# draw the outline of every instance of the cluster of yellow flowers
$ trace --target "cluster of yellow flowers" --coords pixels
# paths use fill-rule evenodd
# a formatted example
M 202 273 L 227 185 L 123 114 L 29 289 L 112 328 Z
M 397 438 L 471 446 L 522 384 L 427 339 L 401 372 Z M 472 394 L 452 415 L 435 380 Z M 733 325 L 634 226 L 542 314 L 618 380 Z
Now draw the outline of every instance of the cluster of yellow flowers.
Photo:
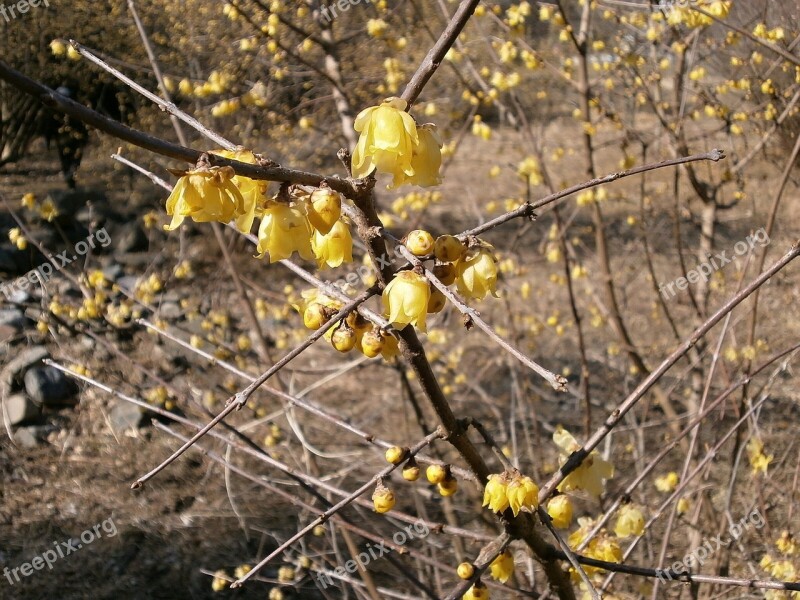
M 428 231 L 414 230 L 406 236 L 405 244 L 409 251 L 419 258 L 435 258 L 433 273 L 445 286 L 456 284 L 459 293 L 469 299 L 482 299 L 489 294 L 496 296 L 497 273 L 498 269 L 492 246 L 475 238 L 468 247 L 453 235 L 443 235 L 435 239 Z M 382 295 L 385 315 L 395 328 L 401 329 L 410 324 L 422 331 L 426 331 L 426 315 L 440 312 L 444 308 L 446 301 L 444 294 L 430 284 L 425 276 L 415 270 L 405 270 L 397 273 L 385 288 Z
M 24 236 L 20 228 L 16 227 L 9 230 L 8 238 L 10 242 L 16 246 L 20 250 L 25 250 L 27 247 L 27 240 Z
M 510 507 L 515 517 L 523 510 L 534 512 L 538 506 L 538 496 L 539 490 L 537 485 L 530 477 L 524 476 L 517 472 L 504 472 L 490 475 L 485 487 L 483 502 L 483 506 L 488 506 L 494 513 L 501 513 Z
M 694 5 L 717 18 L 722 19 L 728 16 L 732 2 L 729 0 L 699 0 L 693 2 L 693 6 L 673 5 L 667 16 L 667 22 L 671 25 L 684 25 L 690 28 L 695 28 L 704 27 L 710 25 L 714 22 L 713 18 L 697 11 L 693 9 Z
M 387 360 L 396 355 L 398 351 L 397 339 L 385 333 L 364 318 L 357 312 L 351 312 L 348 316 L 326 332 L 324 336 L 337 351 L 345 353 L 355 349 L 371 359 L 381 354 Z M 317 330 L 330 320 L 344 306 L 341 302 L 326 295 L 315 289 L 303 291 L 300 299 L 292 304 L 302 316 L 304 324 L 308 329 Z
M 602 494 L 604 487 L 604 480 L 611 478 L 614 473 L 614 466 L 600 457 L 597 452 L 593 451 L 583 461 L 580 466 L 571 472 L 558 486 L 559 491 L 564 492 L 574 490 L 584 490 L 596 498 Z M 559 426 L 553 434 L 553 440 L 560 450 L 559 462 L 562 466 L 568 459 L 571 454 L 581 448 L 573 436 L 566 430 Z
M 766 474 L 769 465 L 775 457 L 772 455 L 766 455 L 764 452 L 764 444 L 760 439 L 753 437 L 748 441 L 746 448 L 750 465 L 754 474 L 760 472 Z
M 433 124 L 425 124 L 418 127 L 412 116 L 406 112 L 409 103 L 400 98 L 392 97 L 387 99 L 380 105 L 367 108 L 360 112 L 355 121 L 354 127 L 360 136 L 352 157 L 352 175 L 357 178 L 367 177 L 375 171 L 393 175 L 393 182 L 388 187 L 392 189 L 407 183 L 427 187 L 440 184 L 441 151 L 442 143 Z
M 426 470 L 426 477 L 430 484 L 436 485 L 441 496 L 446 497 L 454 495 L 458 488 L 458 482 L 451 472 L 449 465 L 432 464 Z M 421 471 L 414 457 L 409 455 L 409 449 L 393 446 L 386 450 L 385 457 L 388 462 L 396 465 L 405 462 L 402 469 L 403 479 L 409 482 L 416 482 L 419 478 Z M 375 511 L 381 514 L 388 512 L 395 506 L 396 500 L 395 494 L 380 481 L 379 481 L 373 494 L 372 498 Z
M 173 218 L 166 230 L 175 230 L 188 216 L 196 222 L 216 222 L 227 223 L 234 220 L 238 229 L 244 233 L 249 233 L 257 216 L 261 219 L 258 234 L 258 258 L 268 255 L 271 262 L 287 259 L 295 252 L 308 261 L 316 259 L 319 266 L 337 267 L 352 260 L 352 239 L 348 225 L 341 218 L 342 196 L 329 188 L 317 188 L 310 192 L 297 188 L 293 189 L 288 199 L 275 200 L 266 198 L 267 183 L 236 175 L 231 167 L 216 167 L 202 165 L 183 174 L 167 200 L 166 210 Z M 241 149 L 234 151 L 217 150 L 214 154 L 252 164 L 257 162 L 256 156 L 249 150 Z
M 800 549 L 794 537 L 788 530 L 784 530 L 775 542 L 775 546 L 782 556 L 777 558 L 768 553 L 764 555 L 760 562 L 760 566 L 776 580 L 790 582 L 797 582 L 800 578 L 800 570 L 794 561 L 800 553 Z M 770 590 L 765 593 L 766 600 L 800 600 L 800 592 L 794 591 L 790 592 L 775 590 Z

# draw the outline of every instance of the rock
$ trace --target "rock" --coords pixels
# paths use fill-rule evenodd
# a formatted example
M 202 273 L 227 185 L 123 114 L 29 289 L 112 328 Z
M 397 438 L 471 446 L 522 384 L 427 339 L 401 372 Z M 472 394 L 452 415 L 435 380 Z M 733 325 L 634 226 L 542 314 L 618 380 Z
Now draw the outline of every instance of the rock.
M 184 312 L 181 308 L 178 303 L 172 302 L 163 302 L 159 308 L 158 312 L 160 317 L 164 319 L 173 320 L 177 320 L 183 316 Z
M 101 270 L 106 279 L 110 281 L 115 281 L 123 275 L 123 269 L 121 265 L 117 263 L 112 263 Z
M 143 420 L 144 415 L 141 409 L 137 405 L 124 401 L 116 401 L 109 414 L 110 421 L 113 429 L 119 433 L 131 428 L 135 428 L 139 427 Z
M 28 320 L 20 309 L 14 308 L 8 309 L 0 309 L 0 327 L 7 326 L 19 330 L 23 329 L 28 324 Z
M 4 385 L 13 385 L 16 379 L 21 382 L 21 374 L 29 368 L 42 362 L 43 359 L 49 356 L 49 353 L 44 346 L 34 346 L 23 350 L 6 365 L 0 377 L 0 382 Z
M 39 417 L 41 413 L 39 406 L 23 394 L 15 394 L 6 398 L 4 403 L 6 414 L 11 425 L 17 425 L 26 421 L 33 420 Z
M 39 442 L 35 429 L 31 427 L 25 427 L 17 430 L 14 434 L 13 439 L 14 443 L 24 448 L 31 449 L 37 447 Z
M 31 368 L 25 373 L 24 380 L 25 388 L 28 395 L 34 402 L 44 405 L 77 404 L 78 400 L 75 396 L 78 387 L 62 371 L 49 366 Z

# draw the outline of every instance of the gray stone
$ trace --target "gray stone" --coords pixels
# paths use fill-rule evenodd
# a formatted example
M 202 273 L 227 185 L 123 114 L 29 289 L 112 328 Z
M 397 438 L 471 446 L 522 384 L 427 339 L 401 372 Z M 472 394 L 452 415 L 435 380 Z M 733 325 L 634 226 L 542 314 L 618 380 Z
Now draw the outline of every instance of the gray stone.
M 41 363 L 43 359 L 49 356 L 48 350 L 43 346 L 33 346 L 19 351 L 4 368 L 0 377 L 0 382 L 4 385 L 11 385 L 16 380 L 20 380 L 22 373 L 30 367 Z
M 39 442 L 35 429 L 31 427 L 25 427 L 17 430 L 14 434 L 13 440 L 15 444 L 24 448 L 32 449 L 38 446 Z
M 25 388 L 28 395 L 33 401 L 45 405 L 77 404 L 78 400 L 75 396 L 76 386 L 62 371 L 50 366 L 30 368 L 25 374 L 24 379 Z
M 165 319 L 172 320 L 176 320 L 182 317 L 184 313 L 178 304 L 174 302 L 163 302 L 159 308 L 158 312 L 160 317 Z
M 140 426 L 143 420 L 144 415 L 140 407 L 132 403 L 120 400 L 115 402 L 109 414 L 110 421 L 113 429 L 119 433 L 131 428 L 136 428 Z
M 4 326 L 18 330 L 23 329 L 28 324 L 28 320 L 20 309 L 14 308 L 5 308 L 0 310 L 0 327 Z
M 4 409 L 11 425 L 17 425 L 37 418 L 41 415 L 40 407 L 23 394 L 15 394 L 6 398 L 4 402 Z

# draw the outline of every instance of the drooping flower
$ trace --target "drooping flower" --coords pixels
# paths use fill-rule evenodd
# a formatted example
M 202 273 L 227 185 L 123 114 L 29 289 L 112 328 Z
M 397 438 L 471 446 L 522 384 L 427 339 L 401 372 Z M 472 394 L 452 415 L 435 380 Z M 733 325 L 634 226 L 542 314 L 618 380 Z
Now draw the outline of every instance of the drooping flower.
M 515 476 L 508 485 L 506 491 L 509 505 L 515 517 L 519 514 L 521 508 L 525 508 L 531 510 L 535 510 L 538 506 L 538 496 L 539 490 L 537 485 L 530 477 L 524 476 Z
M 258 234 L 258 257 L 262 258 L 267 252 L 271 263 L 290 258 L 295 251 L 305 260 L 311 260 L 315 258 L 311 245 L 312 231 L 306 215 L 298 208 L 277 202 L 269 202 L 264 212 Z
M 497 262 L 487 244 L 468 250 L 464 257 L 457 262 L 457 276 L 456 280 L 458 292 L 468 299 L 483 299 L 486 295 L 491 294 L 496 297 L 497 273 Z
M 443 145 L 441 138 L 436 130 L 435 125 L 428 123 L 417 128 L 418 142 L 412 149 L 411 166 L 414 172 L 405 182 L 425 187 L 435 186 L 441 184 L 442 180 L 440 173 L 442 158 L 441 150 Z M 396 183 L 391 187 L 397 187 Z
M 244 201 L 241 213 L 236 215 L 236 226 L 242 233 L 250 233 L 254 221 L 256 210 L 264 204 L 268 185 L 267 181 L 254 180 L 244 176 L 234 175 L 231 181 L 240 191 Z M 250 164 L 256 164 L 257 160 L 255 155 L 252 151 L 242 148 L 234 150 L 214 150 L 212 154 Z
M 166 202 L 166 213 L 173 217 L 171 223 L 164 228 L 170 231 L 178 228 L 187 216 L 197 222 L 218 222 L 227 223 L 237 215 L 242 213 L 245 202 L 241 193 L 233 182 L 234 172 L 231 167 L 201 167 L 186 172 L 176 184 Z
M 507 549 L 497 557 L 490 565 L 490 571 L 492 578 L 502 583 L 506 583 L 513 573 L 514 569 L 514 561 L 513 556 Z
M 328 234 L 338 221 L 341 215 L 342 203 L 341 195 L 334 191 L 327 188 L 320 188 L 312 192 L 308 199 L 307 206 L 307 212 L 310 223 L 315 230 L 324 235 Z
M 462 600 L 489 600 L 490 596 L 488 588 L 482 583 L 479 581 L 467 590 L 467 592 L 462 596 Z
M 559 484 L 558 490 L 562 492 L 579 489 L 585 490 L 593 496 L 598 497 L 602 494 L 604 487 L 604 480 L 612 477 L 614 473 L 613 465 L 601 458 L 597 452 L 593 452 Z M 580 449 L 580 446 L 572 435 L 562 427 L 558 427 L 553 435 L 553 440 L 560 449 L 560 464 L 564 464 L 572 453 Z
M 399 271 L 385 288 L 382 295 L 384 311 L 392 325 L 398 329 L 403 329 L 407 324 L 412 324 L 423 332 L 427 329 L 425 320 L 430 296 L 430 290 L 427 280 L 424 276 L 412 271 Z
M 407 102 L 400 98 L 393 97 L 385 100 L 381 105 L 370 107 L 360 112 L 355 121 L 354 128 L 361 135 L 352 156 L 352 173 L 354 177 L 361 178 L 368 176 L 375 170 L 393 175 L 395 184 L 399 185 L 405 177 L 414 175 L 412 164 L 413 149 L 419 142 L 416 124 L 411 116 L 406 112 Z
M 614 532 L 617 537 L 624 538 L 628 537 L 632 535 L 637 536 L 643 535 L 644 531 L 645 520 L 641 511 L 638 507 L 628 504 L 621 507 L 618 514 L 617 521 L 615 525 Z
M 373 494 L 372 498 L 375 510 L 377 512 L 382 514 L 390 511 L 394 506 L 396 502 L 395 496 L 392 491 L 381 484 L 379 484 Z
M 324 265 L 334 268 L 346 262 L 352 262 L 352 250 L 353 242 L 349 228 L 343 221 L 339 220 L 333 226 L 327 234 L 322 234 L 319 230 L 315 230 L 311 241 L 312 250 L 317 259 L 318 265 L 321 269 Z
M 509 506 L 509 502 L 507 494 L 508 480 L 505 474 L 493 474 L 488 477 L 487 485 L 486 483 L 482 506 L 488 506 L 494 513 L 500 513 L 506 510 Z
M 559 495 L 550 499 L 547 505 L 547 511 L 552 520 L 553 526 L 559 529 L 565 529 L 569 527 L 571 523 L 573 515 L 573 510 L 572 503 L 569 497 L 565 495 Z
M 679 477 L 676 472 L 672 471 L 663 476 L 660 476 L 655 479 L 655 486 L 658 491 L 666 493 L 671 493 L 676 487 L 679 482 Z

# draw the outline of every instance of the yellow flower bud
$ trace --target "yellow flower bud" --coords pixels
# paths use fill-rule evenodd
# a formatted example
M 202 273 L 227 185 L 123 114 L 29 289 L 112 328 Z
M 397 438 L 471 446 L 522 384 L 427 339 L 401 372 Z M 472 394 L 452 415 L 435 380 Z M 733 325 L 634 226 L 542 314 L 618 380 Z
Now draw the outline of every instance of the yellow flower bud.
M 425 318 L 430 297 L 430 288 L 425 277 L 412 271 L 400 271 L 385 288 L 382 294 L 384 311 L 392 325 L 398 329 L 402 328 L 411 323 L 422 331 L 426 330 Z
M 560 495 L 550 499 L 547 505 L 547 511 L 553 522 L 553 526 L 559 529 L 565 529 L 569 527 L 572 521 L 573 511 L 572 503 L 569 497 L 565 495 Z
M 458 485 L 457 481 L 452 475 L 443 481 L 438 484 L 438 489 L 440 494 L 444 497 L 448 497 L 453 495 L 457 492 Z
M 390 511 L 395 506 L 396 500 L 392 491 L 380 484 L 379 484 L 372 496 L 372 500 L 373 500 L 375 511 L 382 514 Z
M 485 247 L 469 250 L 457 264 L 457 291 L 468 299 L 483 299 L 488 293 L 496 297 L 497 271 L 497 265 L 496 260 L 489 249 Z
M 385 455 L 386 460 L 390 463 L 395 464 L 399 464 L 404 458 L 407 452 L 407 449 L 396 446 L 393 446 L 386 450 Z
M 437 238 L 434 245 L 434 254 L 438 260 L 447 263 L 452 263 L 460 259 L 466 250 L 466 248 L 460 240 L 454 236 L 448 235 L 442 235 Z
M 229 586 L 230 584 L 229 578 L 227 574 L 224 570 L 215 571 L 211 586 L 213 591 L 217 592 L 221 591 Z
M 430 298 L 428 303 L 427 312 L 429 314 L 435 314 L 441 311 L 445 307 L 446 303 L 446 298 L 440 290 L 433 288 L 431 292 Z
M 448 469 L 444 466 L 434 464 L 427 467 L 426 472 L 426 476 L 428 480 L 431 484 L 438 484 L 442 482 L 446 479 L 448 473 Z
M 282 583 L 287 583 L 292 582 L 295 578 L 295 569 L 290 566 L 281 566 L 278 570 L 278 581 Z
M 489 600 L 490 596 L 488 588 L 482 583 L 478 581 L 466 592 L 462 598 L 462 600 Z
M 471 578 L 474 574 L 474 566 L 470 563 L 466 562 L 462 562 L 457 569 L 457 573 L 460 578 L 466 580 Z
M 409 251 L 416 256 L 421 257 L 426 256 L 432 253 L 434 248 L 434 241 L 433 237 L 429 232 L 422 230 L 414 230 L 408 234 L 405 244 Z
M 331 342 L 334 348 L 340 352 L 344 353 L 348 352 L 354 348 L 357 342 L 357 334 L 353 329 L 345 325 L 341 325 L 332 333 Z
M 374 329 L 365 332 L 361 341 L 361 349 L 364 355 L 370 358 L 373 358 L 381 354 L 385 344 L 385 338 L 378 330 Z
M 402 473 L 403 478 L 407 481 L 414 482 L 419 478 L 420 474 L 420 468 L 412 456 L 408 461 L 403 468 Z
M 516 476 L 508 485 L 506 491 L 508 501 L 514 515 L 517 516 L 521 508 L 526 508 L 534 511 L 538 506 L 538 487 L 533 480 L 526 476 Z
M 631 535 L 640 536 L 644 533 L 645 520 L 640 508 L 630 505 L 623 505 L 619 511 L 617 520 L 614 530 L 616 537 L 625 538 Z
M 316 302 L 312 302 L 307 307 L 303 313 L 303 319 L 305 327 L 312 330 L 316 330 L 323 326 L 331 317 L 330 309 Z
M 489 476 L 485 489 L 484 497 L 482 506 L 488 506 L 493 512 L 500 513 L 506 510 L 509 506 L 509 502 L 507 494 L 508 482 L 508 478 L 503 474 L 493 474 Z
M 433 273 L 443 284 L 448 286 L 453 284 L 456 280 L 457 272 L 456 265 L 451 263 L 446 263 L 442 264 L 434 265 Z
M 312 192 L 308 200 L 307 209 L 308 218 L 312 226 L 321 234 L 326 235 L 340 218 L 341 214 L 342 200 L 340 194 L 327 188 L 320 188 Z
M 513 556 L 507 549 L 493 561 L 490 566 L 490 571 L 492 578 L 503 583 L 507 582 L 512 575 L 514 570 L 514 561 Z
M 66 46 L 62 40 L 58 39 L 55 39 L 50 42 L 50 49 L 54 56 L 61 56 L 65 55 L 67 50 Z

